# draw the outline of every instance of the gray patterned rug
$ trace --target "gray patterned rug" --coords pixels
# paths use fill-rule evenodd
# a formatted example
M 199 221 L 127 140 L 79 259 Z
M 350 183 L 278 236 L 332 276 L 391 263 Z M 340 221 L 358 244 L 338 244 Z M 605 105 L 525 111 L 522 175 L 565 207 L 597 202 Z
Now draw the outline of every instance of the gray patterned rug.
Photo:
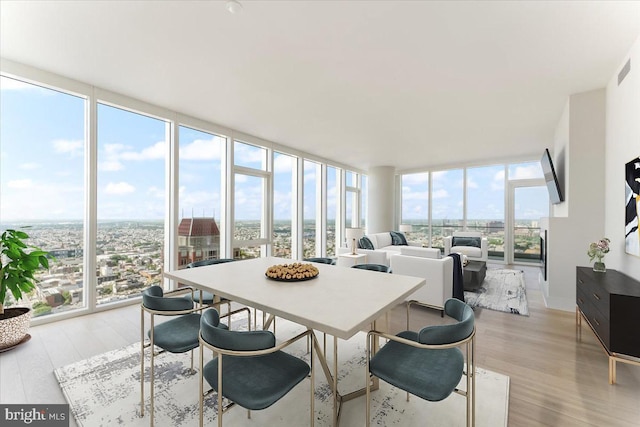
M 529 316 L 529 312 L 526 295 L 526 289 L 523 271 L 506 269 L 488 269 L 482 286 L 476 291 L 464 291 L 465 300 L 471 307 L 479 307 L 499 311 L 527 316 Z
M 128 426 L 149 426 L 149 392 L 148 369 L 145 375 L 146 408 L 144 417 L 139 417 L 140 387 L 140 351 L 138 343 L 56 369 L 55 374 L 79 426 L 89 427 L 123 425 Z M 413 396 L 407 403 L 405 393 L 381 381 L 379 390 L 372 393 L 372 425 L 385 426 L 465 426 L 465 398 L 454 393 L 444 401 L 432 403 Z M 162 354 L 156 358 L 155 426 L 198 426 L 198 375 L 189 373 L 189 355 Z M 224 417 L 224 424 L 231 426 L 301 426 L 309 424 L 309 381 L 303 381 L 279 402 L 262 411 L 252 411 L 251 419 L 247 419 L 247 412 L 239 407 L 232 408 Z M 508 426 L 509 377 L 477 367 L 476 398 L 477 427 Z M 360 333 L 348 341 L 339 340 L 339 389 L 344 393 L 364 386 L 365 354 L 365 333 Z M 315 426 L 330 426 L 332 418 L 332 394 L 318 362 L 315 366 Z M 340 425 L 346 427 L 364 425 L 365 397 L 361 397 L 343 404 Z M 291 337 L 303 328 L 279 318 L 277 322 L 277 335 L 281 338 Z M 216 416 L 213 407 L 216 397 L 213 393 L 206 400 L 205 425 L 214 425 Z M 302 341 L 299 347 L 292 349 L 292 353 L 306 358 L 306 345 Z M 199 365 L 195 351 L 195 367 Z M 463 377 L 461 388 L 466 388 Z

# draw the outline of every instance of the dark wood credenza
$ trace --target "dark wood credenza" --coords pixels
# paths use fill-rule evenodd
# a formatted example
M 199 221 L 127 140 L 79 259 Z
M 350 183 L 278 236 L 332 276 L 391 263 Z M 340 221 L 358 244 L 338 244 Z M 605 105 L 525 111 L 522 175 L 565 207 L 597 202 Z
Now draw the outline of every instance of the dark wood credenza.
M 640 365 L 640 288 L 640 282 L 615 270 L 608 270 L 604 273 L 595 272 L 589 267 L 577 267 L 576 276 L 576 324 L 578 337 L 580 337 L 582 319 L 584 318 L 590 328 L 598 338 L 609 358 L 609 383 L 613 385 L 616 381 L 616 361 Z

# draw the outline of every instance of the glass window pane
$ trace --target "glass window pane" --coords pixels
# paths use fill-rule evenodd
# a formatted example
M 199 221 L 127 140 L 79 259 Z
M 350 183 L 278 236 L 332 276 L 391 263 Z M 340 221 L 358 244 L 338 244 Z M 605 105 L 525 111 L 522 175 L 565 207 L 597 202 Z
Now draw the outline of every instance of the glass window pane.
M 178 235 L 178 267 L 183 268 L 189 263 L 206 259 L 220 259 L 220 236 L 222 224 L 220 223 L 221 207 L 221 160 L 223 156 L 226 138 L 193 129 L 180 125 L 179 132 L 180 147 L 179 152 L 179 214 Z
M 234 165 L 239 166 L 262 170 L 266 170 L 267 150 L 264 148 L 238 141 L 234 141 Z
M 416 241 L 428 245 L 429 241 L 428 231 L 429 195 L 429 174 L 425 172 L 423 173 L 406 174 L 401 176 L 401 224 L 407 224 L 411 225 L 411 232 L 406 232 L 407 240 Z
M 508 167 L 508 180 L 529 179 L 544 178 L 544 174 L 539 161 L 534 162 L 530 162 L 514 164 L 510 164 Z
M 489 256 L 493 259 L 504 259 L 504 232 L 505 210 L 504 204 L 505 194 L 505 165 L 496 165 L 492 166 L 467 168 L 467 230 L 472 231 L 480 231 L 489 241 Z
M 367 221 L 366 221 L 368 214 L 368 177 L 365 175 L 361 175 L 361 197 L 362 201 L 361 210 L 361 220 L 360 227 L 366 229 L 367 225 Z
M 356 185 L 356 180 L 357 174 L 353 172 L 349 171 L 345 171 L 345 185 L 348 187 L 355 187 Z
M 292 156 L 276 152 L 274 154 L 274 187 L 273 204 L 274 214 L 273 241 L 272 252 L 274 256 L 292 258 L 292 231 L 294 227 L 295 212 L 297 197 L 293 192 L 294 186 L 297 176 L 296 171 L 297 159 Z
M 0 144 L 2 152 L 0 156 L 0 233 L 7 229 L 18 229 L 26 232 L 30 237 L 26 243 L 50 252 L 57 258 L 51 261 L 49 271 L 41 270 L 35 275 L 38 282 L 35 290 L 16 303 L 10 296 L 7 305 L 31 306 L 34 317 L 63 312 L 84 307 L 83 255 L 84 205 L 85 99 L 5 77 L 0 77 Z
M 98 279 L 96 299 L 98 304 L 136 297 L 148 286 L 162 283 L 164 240 L 166 123 L 161 120 L 98 103 L 97 114 L 98 165 L 97 194 L 97 255 Z
M 437 171 L 432 173 L 432 231 L 431 246 L 435 248 L 444 248 L 443 236 L 451 236 L 454 231 L 461 230 L 463 225 L 463 169 L 454 169 L 456 170 Z
M 338 177 L 340 170 L 334 167 L 327 166 L 327 228 L 326 251 L 326 256 L 330 257 L 335 256 L 336 238 L 336 219 L 339 214 L 338 211 L 338 206 L 337 199 L 338 201 L 339 188 L 337 187 Z
M 319 205 L 317 199 L 318 195 L 316 190 L 317 186 L 317 181 L 320 175 L 320 165 L 312 161 L 304 160 L 304 193 L 303 222 L 304 226 L 303 245 L 303 258 L 316 257 L 317 208 Z
M 546 186 L 534 186 L 530 187 L 516 187 L 514 190 L 514 228 L 513 233 L 514 249 L 514 261 L 521 262 L 529 262 L 536 263 L 540 262 L 540 238 L 539 219 L 549 215 L 549 200 Z
M 235 197 L 234 201 L 235 217 L 234 240 L 253 240 L 266 238 L 265 232 L 264 213 L 266 185 L 266 178 L 237 173 L 235 175 Z

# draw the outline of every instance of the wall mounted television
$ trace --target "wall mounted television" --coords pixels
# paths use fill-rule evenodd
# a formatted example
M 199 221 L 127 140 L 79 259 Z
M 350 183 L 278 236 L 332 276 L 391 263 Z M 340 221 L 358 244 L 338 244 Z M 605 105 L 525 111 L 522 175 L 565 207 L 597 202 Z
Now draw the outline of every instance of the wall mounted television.
M 545 150 L 541 159 L 541 165 L 548 190 L 551 204 L 557 204 L 563 202 L 564 198 L 562 192 L 554 167 L 553 162 L 548 149 Z

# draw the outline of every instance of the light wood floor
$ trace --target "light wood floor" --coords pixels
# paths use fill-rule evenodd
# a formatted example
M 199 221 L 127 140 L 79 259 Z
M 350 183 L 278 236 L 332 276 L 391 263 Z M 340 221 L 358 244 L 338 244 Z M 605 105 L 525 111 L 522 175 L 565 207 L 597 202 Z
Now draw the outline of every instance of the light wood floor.
M 546 309 L 537 286 L 537 268 L 525 268 L 530 315 L 527 317 L 481 309 L 476 310 L 477 328 L 476 362 L 478 366 L 510 376 L 509 426 L 640 426 L 640 367 L 618 363 L 618 383 L 612 386 L 608 384 L 608 363 L 604 353 L 593 335 L 583 326 L 582 341 L 576 341 L 575 317 L 573 313 Z M 135 305 L 31 328 L 32 339 L 23 346 L 0 355 L 0 403 L 66 403 L 53 374 L 55 368 L 139 341 L 139 306 Z M 418 309 L 412 315 L 412 329 L 441 322 L 439 314 L 427 309 Z M 405 330 L 405 310 L 400 307 L 393 311 L 391 323 L 393 331 Z

